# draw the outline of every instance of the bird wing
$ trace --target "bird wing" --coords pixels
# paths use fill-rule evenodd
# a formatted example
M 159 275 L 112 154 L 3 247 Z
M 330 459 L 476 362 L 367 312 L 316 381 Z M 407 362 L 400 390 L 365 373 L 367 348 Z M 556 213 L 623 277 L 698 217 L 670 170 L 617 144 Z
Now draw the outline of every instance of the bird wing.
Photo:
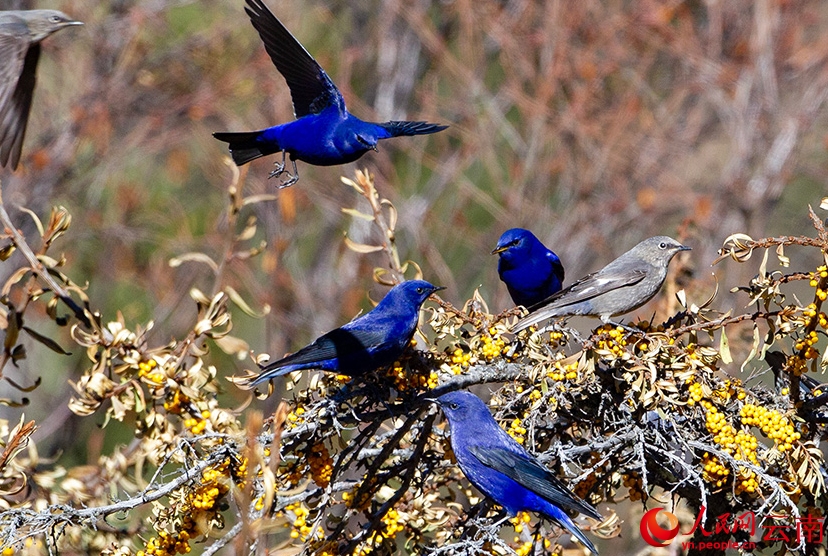
M 473 446 L 468 449 L 482 464 L 504 474 L 524 487 L 545 499 L 560 508 L 571 510 L 598 519 L 602 519 L 596 509 L 570 492 L 568 488 L 547 469 L 531 457 L 503 448 L 484 446 Z
M 529 308 L 530 313 L 554 303 L 556 307 L 575 304 L 601 295 L 616 289 L 633 285 L 644 279 L 647 274 L 646 269 L 640 268 L 638 269 L 628 269 L 621 273 L 601 271 L 587 275 L 566 288 Z
M 27 30 L 25 24 L 16 22 L 0 22 L 0 114 L 2 114 L 14 90 L 23 67 L 25 55 L 29 45 Z
M 245 9 L 254 27 L 258 32 L 271 59 L 288 84 L 291 94 L 296 118 L 318 113 L 332 104 L 339 106 L 341 111 L 345 110 L 344 100 L 338 89 L 318 63 L 273 14 L 261 0 L 247 0 L 248 5 Z
M 0 46 L 0 60 L 4 60 L 6 53 L 20 56 L 18 68 L 11 70 L 7 67 L 8 61 L 0 62 L 0 78 L 3 82 L 0 86 L 0 166 L 5 166 L 11 159 L 11 168 L 16 168 L 19 161 L 36 79 L 36 68 L 40 53 L 40 43 L 31 44 L 22 56 L 18 51 L 4 43 L 8 41 L 4 37 Z M 6 90 L 7 85 L 11 85 L 12 89 L 10 96 Z
M 565 277 L 565 273 L 563 265 L 559 258 L 552 252 L 547 250 L 546 254 L 546 258 L 550 264 L 553 270 L 554 274 L 562 283 Z
M 290 365 L 309 365 L 336 358 L 345 358 L 367 352 L 370 348 L 375 347 L 386 341 L 386 335 L 380 330 L 370 330 L 341 327 L 325 334 L 311 344 L 288 356 L 265 367 L 266 371 Z

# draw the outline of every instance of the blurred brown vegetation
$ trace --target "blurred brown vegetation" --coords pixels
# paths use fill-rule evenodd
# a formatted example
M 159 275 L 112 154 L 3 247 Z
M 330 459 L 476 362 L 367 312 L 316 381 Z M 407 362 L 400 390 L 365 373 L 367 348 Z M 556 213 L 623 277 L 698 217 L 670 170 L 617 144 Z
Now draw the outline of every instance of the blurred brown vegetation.
M 286 2 L 267 3 L 331 75 L 354 113 L 367 119 L 420 118 L 452 125 L 447 131 L 430 137 L 396 140 L 359 162 L 376 175 L 377 187 L 399 210 L 397 244 L 402 258 L 421 262 L 425 278 L 450 287 L 445 296 L 460 305 L 479 285 L 495 310 L 511 306 L 488 253 L 505 228 L 528 227 L 561 256 L 570 281 L 606 263 L 645 237 L 666 232 L 693 246 L 692 268 L 682 269 L 681 284 L 695 298 L 705 299 L 716 286 L 708 268 L 724 238 L 735 232 L 763 235 L 809 233 L 806 204 L 818 205 L 828 168 L 825 101 L 828 90 L 828 9 L 823 1 L 719 0 L 681 2 L 452 1 Z M 194 285 L 210 293 L 212 275 L 192 262 L 171 269 L 168 260 L 189 251 L 202 251 L 220 259 L 227 242 L 226 187 L 231 175 L 223 145 L 209 135 L 214 131 L 258 128 L 292 119 L 289 93 L 244 14 L 242 0 L 74 2 L 50 3 L 87 24 L 44 41 L 33 110 L 19 172 L 0 171 L 4 200 L 14 220 L 35 238 L 35 229 L 16 207 L 27 207 L 44 218 L 52 205 L 66 205 L 75 220 L 69 241 L 59 244 L 77 280 L 110 321 L 120 312 L 127 323 L 156 321 L 149 339 L 158 345 L 189 330 L 196 311 L 187 293 Z M 371 267 L 386 263 L 381 254 L 363 257 L 344 248 L 343 232 L 358 242 L 376 241 L 372 229 L 340 212 L 363 201 L 338 179 L 354 169 L 304 167 L 300 183 L 275 195 L 275 200 L 247 207 L 262 223 L 254 239 L 266 241 L 266 251 L 254 260 L 228 260 L 222 279 L 255 307 L 272 307 L 263 321 L 238 315 L 234 335 L 244 337 L 255 351 L 281 355 L 344 321 L 385 291 L 371 284 Z M 67 357 L 33 351 L 31 358 L 3 371 L 22 385 L 44 377 L 34 407 L 0 410 L 13 422 L 22 410 L 41 425 L 35 437 L 41 452 L 91 462 L 115 439 L 68 413 L 69 380 L 78 380 L 84 354 Z M 753 276 L 754 268 L 725 263 L 715 267 L 722 308 L 745 303 L 726 291 Z M 247 193 L 276 194 L 268 160 L 253 162 L 243 173 Z M 62 333 L 44 315 L 39 330 L 59 339 Z M 47 7 L 30 1 L 5 1 L 2 8 Z M 227 357 L 226 368 L 240 370 L 251 363 Z M 810 269 L 791 248 L 792 266 Z M 2 384 L 0 398 L 18 395 Z M 0 264 L 3 276 L 18 265 Z

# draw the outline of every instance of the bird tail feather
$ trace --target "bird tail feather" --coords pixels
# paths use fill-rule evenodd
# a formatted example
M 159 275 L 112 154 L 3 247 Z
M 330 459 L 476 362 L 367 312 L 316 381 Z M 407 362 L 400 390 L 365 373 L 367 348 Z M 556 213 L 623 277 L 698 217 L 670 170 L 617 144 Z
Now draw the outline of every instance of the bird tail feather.
M 521 331 L 543 321 L 560 315 L 553 309 L 551 309 L 534 313 L 530 307 L 530 315 L 518 321 L 511 331 L 512 333 L 516 334 Z
M 290 373 L 296 370 L 295 366 L 287 365 L 288 366 L 275 365 L 278 363 L 282 364 L 284 361 L 277 361 L 270 365 L 262 367 L 260 373 L 253 373 L 249 371 L 247 375 L 231 377 L 230 380 L 240 388 L 246 390 L 251 389 L 261 384 L 270 380 Z
M 598 555 L 598 550 L 585 534 L 572 521 L 563 511 L 557 510 L 559 511 L 549 512 L 542 512 L 547 514 L 547 516 L 559 524 L 568 531 L 571 535 L 575 537 L 594 554 Z M 558 509 L 553 507 L 556 510 Z
M 445 125 L 434 124 L 424 121 L 391 121 L 378 124 L 389 133 L 389 137 L 408 136 L 428 134 L 432 134 L 446 129 L 449 126 Z
M 251 132 L 217 132 L 212 135 L 219 140 L 228 143 L 231 155 L 236 165 L 240 166 L 263 156 L 277 152 L 281 150 L 273 141 L 269 141 L 266 149 L 264 144 L 258 141 L 261 131 L 255 131 Z

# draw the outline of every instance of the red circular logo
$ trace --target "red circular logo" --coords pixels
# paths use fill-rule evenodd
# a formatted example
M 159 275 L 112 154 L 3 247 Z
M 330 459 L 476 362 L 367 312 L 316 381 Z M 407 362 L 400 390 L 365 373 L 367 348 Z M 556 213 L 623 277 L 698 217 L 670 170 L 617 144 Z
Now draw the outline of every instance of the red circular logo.
M 642 518 L 640 525 L 640 531 L 643 539 L 650 545 L 656 547 L 666 547 L 679 534 L 679 527 L 678 518 L 673 514 L 661 508 L 655 508 L 646 512 Z M 661 527 L 657 522 L 656 518 L 660 511 L 669 521 L 668 529 Z

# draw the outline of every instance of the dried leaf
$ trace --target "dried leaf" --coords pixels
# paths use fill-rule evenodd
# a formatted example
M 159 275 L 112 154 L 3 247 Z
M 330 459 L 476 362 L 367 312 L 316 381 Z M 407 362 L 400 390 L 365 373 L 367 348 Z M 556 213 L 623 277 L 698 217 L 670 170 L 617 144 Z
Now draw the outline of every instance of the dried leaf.
M 248 343 L 240 338 L 229 335 L 225 335 L 219 338 L 215 338 L 214 340 L 220 349 L 229 355 L 234 355 L 240 360 L 246 359 L 250 348 Z
M 14 285 L 21 281 L 30 270 L 28 267 L 21 267 L 14 271 L 9 277 L 6 281 L 3 287 L 0 291 L 0 296 L 4 297 L 8 296 L 9 293 Z
M 270 313 L 270 307 L 268 304 L 264 304 L 261 312 L 258 312 L 248 305 L 237 291 L 233 288 L 229 286 L 225 286 L 225 291 L 233 303 L 241 309 L 246 315 L 256 318 L 262 318 Z
M 423 279 L 423 273 L 422 269 L 419 264 L 414 261 L 410 260 L 406 260 L 401 266 L 401 270 L 404 275 L 408 270 L 409 266 L 413 267 L 415 270 L 414 276 L 410 279 Z
M 12 460 L 16 455 L 28 445 L 29 437 L 34 433 L 37 428 L 34 420 L 24 424 L 22 414 L 20 422 L 9 434 L 9 439 L 6 444 L 2 454 L 0 456 L 0 469 L 4 468 L 8 462 Z
M 280 198 L 278 196 L 271 194 L 259 194 L 246 197 L 242 202 L 242 206 L 264 202 L 272 201 L 276 201 Z
M 26 326 L 23 326 L 22 329 L 29 334 L 32 338 L 41 343 L 50 349 L 60 354 L 65 355 L 71 355 L 71 353 L 66 351 L 55 341 L 41 334 Z
M 17 247 L 12 243 L 10 243 L 0 248 L 0 261 L 5 261 L 13 254 Z
M 363 190 L 361 186 L 354 181 L 344 176 L 340 177 L 341 182 L 345 184 L 350 186 L 356 190 L 358 194 L 363 195 Z
M 388 225 L 389 229 L 392 231 L 396 230 L 396 228 L 398 217 L 398 213 L 396 208 L 388 199 L 383 199 L 380 204 L 388 207 L 389 220 Z
M 45 233 L 43 225 L 39 217 L 32 211 L 24 207 L 20 207 L 20 210 L 30 215 L 36 226 L 38 230 L 40 236 L 43 237 Z
M 6 334 L 4 340 L 4 347 L 6 352 L 9 352 L 16 343 L 19 335 L 19 329 L 21 325 L 21 317 L 19 313 L 13 310 L 8 316 L 7 319 L 8 326 L 6 328 Z
M 767 266 L 768 258 L 769 254 L 767 249 L 764 249 L 763 257 L 758 270 L 759 277 L 764 280 L 767 275 Z
M 721 328 L 720 343 L 719 350 L 722 362 L 726 364 L 731 364 L 733 360 L 729 347 L 729 343 L 726 335 L 724 327 Z
M 218 272 L 218 266 L 216 262 L 206 254 L 198 252 L 189 252 L 173 258 L 169 260 L 169 266 L 175 268 L 186 262 L 199 262 L 208 265 L 214 272 Z
M 755 358 L 760 349 L 761 338 L 759 332 L 758 326 L 754 322 L 753 333 L 753 341 L 751 349 L 742 364 L 740 370 L 744 373 L 745 366 L 751 361 Z M 724 328 L 722 328 L 722 334 L 724 337 Z M 724 360 L 724 356 L 722 359 Z
M 784 245 L 779 244 L 776 249 L 776 253 L 780 264 L 783 268 L 788 268 L 790 265 L 790 259 L 784 255 Z
M 347 208 L 342 208 L 341 210 L 342 212 L 351 216 L 357 218 L 370 222 L 373 222 L 376 218 L 372 215 L 364 213 L 355 209 Z
M 247 225 L 237 237 L 237 241 L 246 241 L 252 238 L 255 234 L 257 230 L 257 226 L 255 217 L 251 217 L 248 221 Z
M 347 247 L 353 251 L 359 253 L 366 254 L 381 251 L 384 247 L 357 243 L 351 240 L 346 236 L 345 236 L 344 240 Z

